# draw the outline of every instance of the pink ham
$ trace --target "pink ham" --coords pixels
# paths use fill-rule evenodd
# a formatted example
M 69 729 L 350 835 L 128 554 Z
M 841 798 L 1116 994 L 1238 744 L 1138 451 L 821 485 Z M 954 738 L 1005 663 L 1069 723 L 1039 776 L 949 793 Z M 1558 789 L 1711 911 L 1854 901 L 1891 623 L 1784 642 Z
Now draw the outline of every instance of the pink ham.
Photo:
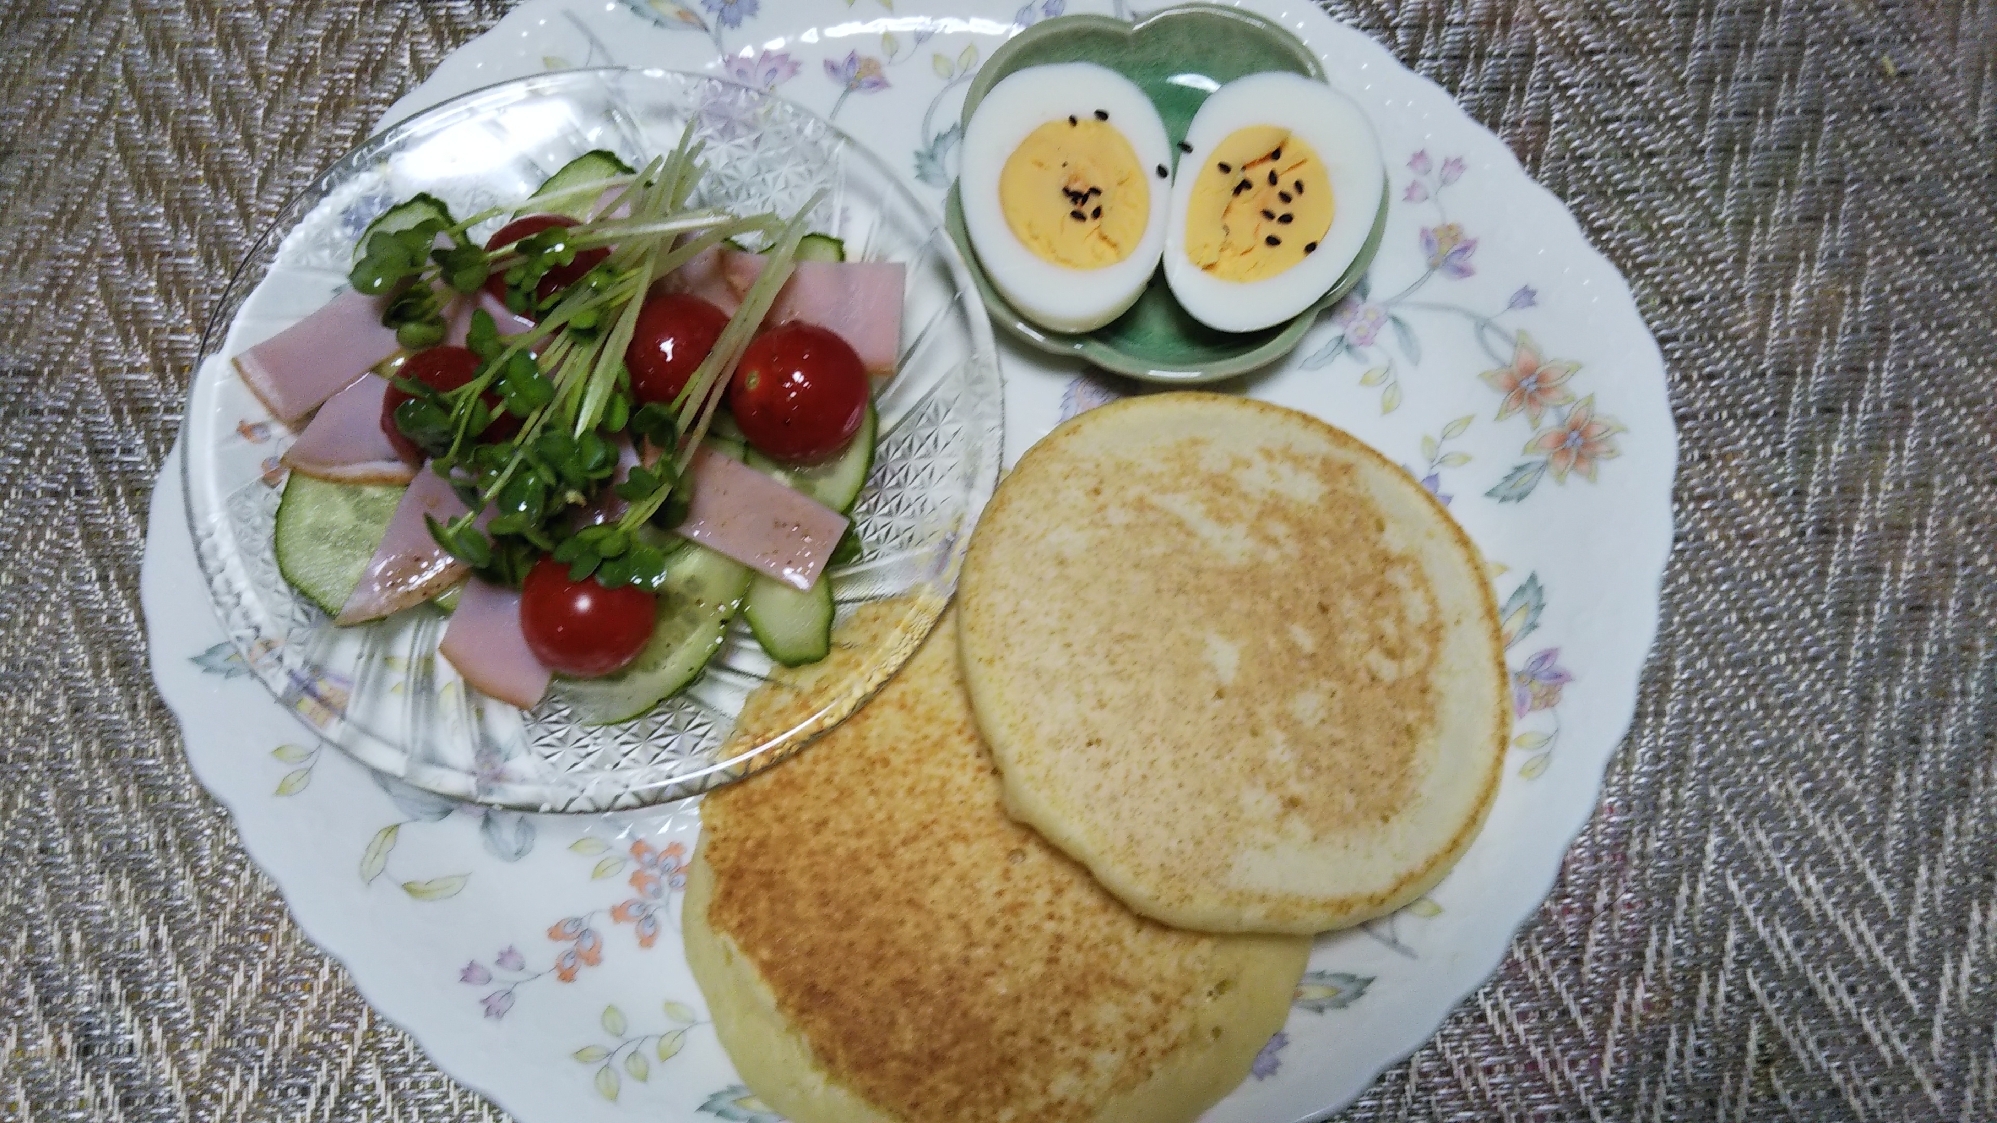
M 748 289 L 759 274 L 762 263 L 761 255 L 740 253 L 722 245 L 704 250 L 658 283 L 658 287 L 671 291 L 682 291 L 706 299 L 731 316 L 739 307 Z
M 695 480 L 689 513 L 676 532 L 796 589 L 808 590 L 816 583 L 849 522 L 844 516 L 734 459 L 705 447 L 696 452 L 689 466 Z
M 800 261 L 765 319 L 770 325 L 792 320 L 814 324 L 838 333 L 852 345 L 870 375 L 887 376 L 895 371 L 899 357 L 905 267 L 901 263 Z M 660 283 L 668 289 L 702 296 L 732 316 L 761 271 L 764 257 L 720 246 L 698 255 Z
M 428 530 L 425 514 L 442 521 L 461 516 L 467 509 L 447 482 L 426 466 L 418 471 L 391 520 L 383 539 L 334 623 L 348 625 L 374 620 L 432 598 L 465 575 L 467 568 L 439 546 Z
M 350 290 L 281 332 L 237 356 L 234 361 L 243 380 L 271 413 L 292 427 L 363 373 L 401 350 L 393 330 L 380 324 L 386 298 L 364 296 Z M 501 300 L 482 292 L 476 301 L 456 297 L 446 309 L 447 343 L 463 345 L 474 306 L 482 307 L 495 317 L 500 334 L 515 334 L 531 328 L 534 323 L 509 311 Z
M 441 644 L 441 653 L 471 686 L 488 695 L 524 709 L 531 709 L 545 693 L 552 675 L 527 646 L 520 622 L 520 593 L 473 577 L 467 581 Z
M 401 459 L 382 428 L 381 413 L 389 382 L 369 372 L 326 401 L 282 458 L 284 465 L 305 475 L 336 482 L 374 484 L 409 483 L 416 470 Z
M 243 380 L 271 413 L 286 424 L 292 426 L 375 364 L 398 351 L 394 330 L 381 325 L 382 299 L 348 291 L 283 331 L 235 357 L 234 362 Z

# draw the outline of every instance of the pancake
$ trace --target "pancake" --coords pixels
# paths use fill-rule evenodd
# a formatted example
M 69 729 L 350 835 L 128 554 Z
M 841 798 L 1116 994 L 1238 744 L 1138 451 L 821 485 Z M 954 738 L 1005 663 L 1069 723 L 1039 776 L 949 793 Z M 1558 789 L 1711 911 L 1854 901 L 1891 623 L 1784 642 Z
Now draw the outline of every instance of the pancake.
M 796 758 L 708 796 L 683 908 L 686 954 L 723 1045 L 751 1091 L 794 1123 L 1167 1123 L 1192 1120 L 1246 1076 L 1257 1051 L 1284 1022 L 1310 946 L 1297 937 L 1223 936 L 1174 930 L 1130 913 L 1074 862 L 1003 812 L 998 774 L 978 739 L 958 668 L 954 619 L 947 615 L 912 661 L 872 702 Z
M 1003 773 L 1007 809 L 1078 860 L 1132 909 L 1173 925 L 1213 931 L 1312 933 L 1357 923 L 1399 908 L 1433 886 L 1471 843 L 1495 795 L 1510 718 L 1496 609 L 1478 554 L 1441 505 L 1408 474 L 1349 435 L 1304 414 L 1231 395 L 1171 393 L 1126 400 L 1079 415 L 1028 451 L 979 519 L 959 588 L 961 649 L 978 725 Z

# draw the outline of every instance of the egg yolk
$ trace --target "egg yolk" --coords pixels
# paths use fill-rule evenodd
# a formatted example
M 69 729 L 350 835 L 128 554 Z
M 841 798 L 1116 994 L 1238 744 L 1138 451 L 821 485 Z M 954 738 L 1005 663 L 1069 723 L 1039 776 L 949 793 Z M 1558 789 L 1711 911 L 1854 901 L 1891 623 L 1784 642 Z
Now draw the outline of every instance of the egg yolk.
M 1315 250 L 1332 223 L 1334 202 L 1325 165 L 1308 144 L 1281 127 L 1257 125 L 1235 131 L 1217 146 L 1197 175 L 1188 204 L 1185 233 L 1188 258 L 1205 272 L 1220 279 L 1245 282 L 1263 279 L 1285 272 Z
M 1129 257 L 1145 234 L 1151 209 L 1147 172 L 1124 136 L 1097 113 L 1051 121 L 1032 131 L 1006 161 L 999 183 L 1000 208 L 1013 235 L 1040 259 L 1065 267 L 1085 270 L 1111 266 Z

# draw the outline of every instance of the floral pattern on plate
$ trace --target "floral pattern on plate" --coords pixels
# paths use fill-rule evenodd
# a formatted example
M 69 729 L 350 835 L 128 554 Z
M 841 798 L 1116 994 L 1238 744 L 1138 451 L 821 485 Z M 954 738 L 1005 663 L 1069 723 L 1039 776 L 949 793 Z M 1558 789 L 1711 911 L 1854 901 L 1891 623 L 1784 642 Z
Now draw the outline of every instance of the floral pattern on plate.
M 1539 905 L 1571 836 L 1596 805 L 1600 771 L 1630 719 L 1637 675 L 1655 625 L 1657 579 L 1670 540 L 1669 489 L 1675 448 L 1660 359 L 1618 276 L 1589 248 L 1560 204 L 1530 182 L 1501 144 L 1364 36 L 1307 9 L 1285 15 L 1373 117 L 1396 159 L 1387 239 L 1365 287 L 1325 316 L 1296 355 L 1239 383 L 1243 391 L 1327 417 L 1383 450 L 1445 502 L 1486 555 L 1501 616 L 1516 729 L 1505 781 L 1484 833 L 1452 876 L 1399 914 L 1318 941 L 1283 1030 L 1263 1046 L 1249 1079 L 1207 1117 L 1220 1123 L 1316 1118 L 1350 1100 L 1379 1069 L 1414 1047 L 1500 960 L 1514 927 Z M 300 738 L 296 721 L 270 701 L 190 589 L 198 577 L 180 511 L 177 464 L 159 487 L 143 582 L 157 677 L 186 728 L 189 755 L 202 781 L 233 809 L 248 848 L 283 888 L 301 925 L 349 966 L 363 991 L 449 1070 L 523 1120 L 780 1121 L 740 1081 L 720 1051 L 678 947 L 679 896 L 698 818 L 685 806 L 578 821 L 439 804 Z M 388 119 L 505 78 L 569 66 L 638 65 L 708 71 L 800 101 L 882 154 L 934 204 L 955 175 L 962 87 L 1011 31 L 1070 10 L 1130 15 L 1120 1 L 634 0 L 612 5 L 531 0 L 441 65 Z M 1007 462 L 1065 417 L 1144 388 L 1019 349 L 1005 349 Z M 291 702 L 309 714 L 337 707 L 342 683 L 300 683 Z M 239 435 L 252 453 L 273 436 L 252 423 Z

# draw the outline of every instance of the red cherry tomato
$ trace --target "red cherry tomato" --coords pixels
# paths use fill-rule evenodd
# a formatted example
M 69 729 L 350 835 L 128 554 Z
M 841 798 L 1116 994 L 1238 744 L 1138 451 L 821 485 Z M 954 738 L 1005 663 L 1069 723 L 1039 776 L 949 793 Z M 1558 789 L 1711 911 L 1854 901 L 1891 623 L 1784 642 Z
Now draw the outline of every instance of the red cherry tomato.
M 608 590 L 592 577 L 571 582 L 566 565 L 545 557 L 535 564 L 523 584 L 520 612 L 522 632 L 529 649 L 546 667 L 574 677 L 598 677 L 618 671 L 636 658 L 653 633 L 658 603 L 653 595 L 630 585 Z
M 709 301 L 683 292 L 648 295 L 636 320 L 635 331 L 626 353 L 626 364 L 631 376 L 633 393 L 641 403 L 670 404 L 711 351 L 728 322 L 728 316 Z
M 419 382 L 439 391 L 453 390 L 470 382 L 476 373 L 480 361 L 474 353 L 463 347 L 445 345 L 425 349 L 410 356 L 396 372 L 397 376 Z M 401 431 L 393 419 L 397 408 L 413 396 L 392 384 L 384 395 L 380 423 L 383 432 L 404 461 L 419 465 L 426 454 Z M 501 398 L 496 393 L 486 392 L 481 400 L 497 414 L 478 439 L 488 442 L 504 440 L 520 430 L 520 419 L 504 412 Z
M 609 256 L 609 249 L 600 247 L 577 252 L 571 264 L 554 268 L 543 277 L 536 289 L 536 301 L 543 301 L 556 292 L 576 282 Z M 523 216 L 507 224 L 489 238 L 485 246 L 488 251 L 523 239 L 553 227 L 570 227 L 577 224 L 576 220 L 565 216 L 545 214 Z M 505 297 L 504 270 L 497 270 L 486 281 L 486 290 L 503 301 Z
M 869 387 L 862 363 L 850 345 L 836 333 L 816 325 L 794 322 L 777 326 L 754 339 L 747 348 L 730 384 L 730 409 L 750 444 L 773 458 L 793 463 L 810 463 L 830 457 L 846 446 L 863 422 Z

